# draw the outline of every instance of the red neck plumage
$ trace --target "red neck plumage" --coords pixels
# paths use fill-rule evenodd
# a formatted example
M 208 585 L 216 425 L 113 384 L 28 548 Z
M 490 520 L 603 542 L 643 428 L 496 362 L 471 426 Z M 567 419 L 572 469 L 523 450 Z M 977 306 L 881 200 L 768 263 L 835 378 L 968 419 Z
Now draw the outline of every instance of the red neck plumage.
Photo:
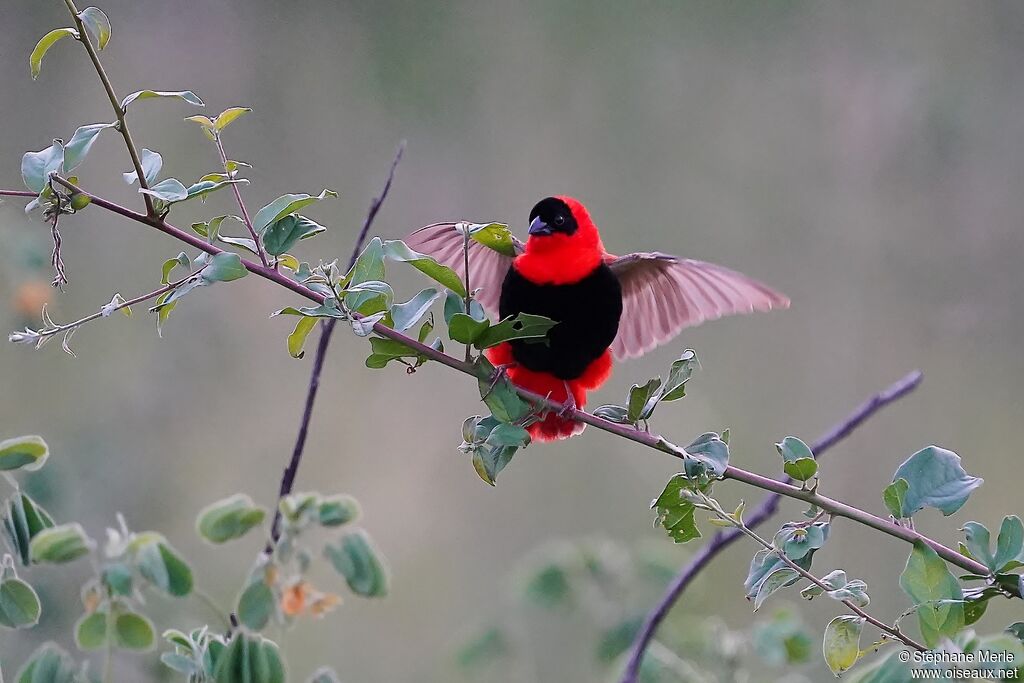
M 592 272 L 603 260 L 605 253 L 604 247 L 598 232 L 585 207 L 576 200 L 568 197 L 559 197 L 569 206 L 577 223 L 577 229 L 572 235 L 556 234 L 545 236 L 532 236 L 527 240 L 524 253 L 515 259 L 514 266 L 523 277 L 537 284 L 570 284 L 580 281 Z

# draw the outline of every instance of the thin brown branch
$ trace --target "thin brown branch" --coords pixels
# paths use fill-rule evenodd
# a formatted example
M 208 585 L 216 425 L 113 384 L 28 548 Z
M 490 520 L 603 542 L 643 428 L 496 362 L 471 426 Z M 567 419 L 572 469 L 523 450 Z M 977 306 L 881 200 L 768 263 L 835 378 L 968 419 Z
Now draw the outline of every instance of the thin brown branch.
M 291 493 L 304 450 L 325 358 L 337 320 L 332 319 L 321 322 L 321 332 L 312 366 L 302 418 L 295 445 L 289 462 L 283 473 L 279 490 L 278 501 Z M 373 199 L 361 229 L 354 243 L 346 271 L 351 270 L 363 248 L 370 229 L 378 213 L 390 190 L 396 170 L 404 152 L 405 144 L 403 140 L 399 145 L 389 170 L 387 178 L 380 195 Z M 269 554 L 280 537 L 281 511 L 277 506 L 271 528 L 270 539 L 264 551 Z
M 647 614 L 635 638 L 620 683 L 636 683 L 645 652 L 653 641 L 658 628 L 689 585 L 714 558 L 743 535 L 738 529 L 716 532 L 693 558 L 683 567 L 670 584 L 661 598 Z M 810 447 L 814 455 L 818 458 L 879 411 L 910 393 L 919 386 L 923 378 L 922 373 L 916 369 L 866 401 L 841 422 L 836 425 Z M 781 497 L 780 493 L 769 493 L 746 520 L 746 526 L 752 530 L 766 521 L 777 511 Z M 791 481 L 787 476 L 783 481 Z
M 256 247 L 259 258 L 264 266 L 269 265 L 265 250 L 260 239 L 255 230 L 246 206 L 243 200 L 237 183 L 231 183 L 231 187 L 238 206 L 242 215 L 243 221 Z M 215 144 L 217 148 L 220 160 L 226 174 L 231 178 L 232 176 L 228 166 L 229 161 L 219 131 L 213 134 Z
M 985 576 L 990 573 L 986 566 L 918 532 L 813 491 L 806 490 L 783 481 L 770 478 L 730 465 L 725 470 L 721 478 L 736 480 L 763 490 L 815 505 L 833 515 L 847 518 L 909 543 L 920 541 L 930 546 L 944 560 L 973 574 Z M 85 194 L 98 206 L 154 228 L 207 253 L 216 254 L 225 251 L 169 224 L 161 218 L 144 215 L 92 194 L 56 175 L 53 180 L 73 191 Z M 571 411 L 563 411 L 567 417 L 609 433 L 681 459 L 686 456 L 657 434 L 614 423 L 584 411 L 576 409 Z M 477 377 L 473 365 L 437 350 L 380 323 L 375 323 L 372 328 L 375 333 L 383 337 L 401 342 L 429 359 L 470 376 Z M 317 303 L 323 303 L 325 297 L 279 272 L 243 258 L 241 262 L 248 271 L 273 282 Z M 516 392 L 538 409 L 563 410 L 563 405 L 546 397 L 517 387 Z
M 65 0 L 66 5 L 73 17 L 79 34 L 79 39 L 83 44 L 101 81 L 117 119 L 117 127 L 123 138 L 138 177 L 138 181 L 141 189 L 149 189 L 143 169 L 139 152 L 133 140 L 126 122 L 125 112 L 98 55 L 97 50 L 73 0 Z M 151 215 L 155 212 L 150 194 L 143 193 L 147 214 Z
M 0 196 L 25 197 L 32 198 L 36 197 L 38 193 L 30 191 L 24 190 L 12 190 L 0 189 Z

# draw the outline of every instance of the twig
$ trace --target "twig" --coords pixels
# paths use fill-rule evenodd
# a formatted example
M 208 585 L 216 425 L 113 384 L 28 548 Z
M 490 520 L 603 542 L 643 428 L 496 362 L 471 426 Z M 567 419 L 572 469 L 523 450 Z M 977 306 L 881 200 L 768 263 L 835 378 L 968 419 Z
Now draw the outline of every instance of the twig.
M 689 585 L 711 560 L 742 536 L 742 532 L 737 529 L 716 532 L 687 565 L 683 567 L 670 584 L 664 594 L 647 615 L 633 643 L 621 683 L 633 683 L 637 681 L 644 654 L 654 639 L 655 633 L 671 609 Z M 919 386 L 923 378 L 922 372 L 916 370 L 909 373 L 883 391 L 871 397 L 810 447 L 816 458 L 852 433 L 858 427 L 880 410 L 910 393 Z M 753 529 L 763 523 L 775 513 L 781 500 L 781 494 L 770 492 L 746 520 L 746 527 Z M 788 482 L 791 478 L 787 477 L 783 480 Z
M 0 196 L 25 197 L 35 197 L 39 194 L 31 191 L 23 190 L 12 190 L 0 189 Z
M 803 489 L 785 481 L 770 478 L 730 465 L 725 470 L 721 478 L 736 480 L 764 490 L 815 505 L 835 516 L 844 517 L 909 543 L 919 541 L 928 545 L 947 562 L 973 574 L 985 576 L 991 574 L 986 566 L 918 532 L 813 491 Z M 97 196 L 55 175 L 53 180 L 73 191 L 85 194 L 96 205 L 156 229 L 207 253 L 216 254 L 224 250 L 169 224 L 160 217 L 144 215 Z M 672 456 L 682 459 L 686 455 L 657 434 L 614 423 L 582 410 L 564 411 L 566 417 Z M 473 366 L 378 322 L 372 326 L 373 333 L 400 342 L 427 358 L 472 377 L 478 376 Z M 324 303 L 325 296 L 273 269 L 242 258 L 241 263 L 250 272 L 271 281 L 317 303 Z M 563 410 L 564 406 L 544 396 L 516 387 L 516 393 L 537 407 L 552 410 Z
M 322 322 L 321 332 L 312 366 L 302 418 L 291 458 L 283 473 L 278 496 L 278 501 L 291 493 L 303 454 L 327 350 L 337 321 L 332 319 Z M 362 250 L 372 224 L 390 190 L 396 169 L 405 149 L 405 140 L 399 144 L 380 195 L 372 201 L 366 217 L 354 244 L 346 271 L 351 271 Z M 280 536 L 281 512 L 278 505 L 271 527 L 270 538 L 264 551 L 269 555 Z
M 126 122 L 125 111 L 99 58 L 98 53 L 75 5 L 74 0 L 64 0 L 76 24 L 79 35 L 79 39 L 85 47 L 104 88 L 117 119 L 117 127 L 123 138 L 138 177 L 140 189 L 148 189 L 148 184 L 145 176 L 138 149 L 133 140 Z M 147 215 L 154 215 L 154 208 L 151 196 L 143 192 Z
M 235 198 L 243 217 L 243 221 L 256 247 L 259 258 L 264 266 L 269 265 L 264 248 L 259 237 L 256 232 L 246 206 L 241 196 L 238 184 L 233 182 L 231 186 Z M 232 175 L 228 168 L 228 158 L 219 132 L 215 132 L 213 135 L 221 163 L 230 180 Z
M 843 599 L 839 601 L 853 612 L 885 633 L 913 648 L 921 652 L 927 651 L 928 648 L 902 633 L 900 629 L 888 625 L 873 617 L 849 599 Z M 788 567 L 826 592 L 833 589 L 814 575 L 800 566 L 783 552 L 778 550 L 777 555 Z M 745 523 L 735 522 L 735 529 L 769 550 L 775 550 L 774 546 L 751 529 Z M 727 515 L 719 514 L 719 518 L 732 521 Z

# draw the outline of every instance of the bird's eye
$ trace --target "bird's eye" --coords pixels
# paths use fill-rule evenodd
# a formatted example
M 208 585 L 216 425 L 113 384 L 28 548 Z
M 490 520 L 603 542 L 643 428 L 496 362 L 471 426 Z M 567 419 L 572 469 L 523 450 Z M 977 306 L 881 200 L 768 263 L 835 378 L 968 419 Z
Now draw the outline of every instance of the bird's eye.
M 564 225 L 565 221 L 565 217 L 560 214 L 555 217 L 554 221 L 553 221 L 555 225 L 560 226 Z

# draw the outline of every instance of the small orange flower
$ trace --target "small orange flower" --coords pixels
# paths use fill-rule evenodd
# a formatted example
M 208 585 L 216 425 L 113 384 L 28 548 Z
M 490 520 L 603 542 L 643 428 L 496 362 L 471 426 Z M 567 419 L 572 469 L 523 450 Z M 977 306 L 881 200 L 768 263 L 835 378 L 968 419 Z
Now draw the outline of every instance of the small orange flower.
M 304 582 L 299 582 L 285 588 L 283 592 L 280 604 L 282 612 L 287 616 L 292 617 L 298 616 L 305 611 L 310 587 L 308 583 Z

